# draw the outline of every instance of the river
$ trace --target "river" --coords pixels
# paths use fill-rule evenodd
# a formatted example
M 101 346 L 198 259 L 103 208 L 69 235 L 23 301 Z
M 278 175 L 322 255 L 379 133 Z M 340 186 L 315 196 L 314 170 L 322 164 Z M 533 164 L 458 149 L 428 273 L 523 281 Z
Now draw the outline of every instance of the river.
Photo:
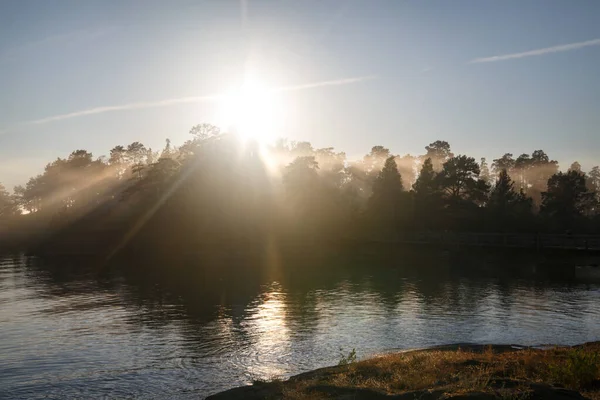
M 513 343 L 526 345 L 573 344 L 600 339 L 600 285 L 586 283 L 479 276 L 405 274 L 401 266 L 393 268 L 369 267 L 331 272 L 318 279 L 264 279 L 235 285 L 186 282 L 184 290 L 152 276 L 139 277 L 113 270 L 107 271 L 86 267 L 85 262 L 74 262 L 66 266 L 50 266 L 38 259 L 17 256 L 0 258 L 0 398 L 18 399 L 55 398 L 198 398 L 254 380 L 286 376 L 337 363 L 341 356 L 355 348 L 359 358 L 393 350 L 461 342 L 484 343 Z

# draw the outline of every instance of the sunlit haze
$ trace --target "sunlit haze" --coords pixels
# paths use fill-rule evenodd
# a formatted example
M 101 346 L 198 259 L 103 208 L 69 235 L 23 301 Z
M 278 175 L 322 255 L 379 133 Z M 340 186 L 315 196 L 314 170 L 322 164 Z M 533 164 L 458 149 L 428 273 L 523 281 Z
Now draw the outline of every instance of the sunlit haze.
M 517 153 L 542 148 L 564 168 L 577 158 L 589 170 L 597 158 L 600 80 L 596 68 L 600 60 L 599 1 L 512 1 L 486 2 L 471 0 L 416 2 L 406 1 L 287 1 L 125 1 L 3 1 L 0 6 L 0 148 L 0 179 L 9 189 L 41 171 L 48 160 L 68 155 L 75 148 L 85 149 L 97 156 L 106 155 L 115 142 L 125 144 L 137 140 L 155 149 L 161 147 L 168 136 L 176 145 L 185 142 L 190 126 L 204 122 L 219 124 L 223 119 L 250 135 L 273 136 L 309 141 L 318 147 L 332 146 L 357 160 L 374 144 L 384 145 L 396 154 L 421 154 L 424 145 L 438 139 L 450 141 L 455 152 L 493 159 L 507 152 Z M 243 80 L 248 71 L 256 72 L 272 89 L 316 84 L 305 89 L 281 92 L 274 101 L 286 118 L 278 122 L 270 116 L 272 100 L 247 94 Z M 213 97 L 237 92 L 225 107 Z M 348 82 L 343 84 L 318 86 L 331 80 Z

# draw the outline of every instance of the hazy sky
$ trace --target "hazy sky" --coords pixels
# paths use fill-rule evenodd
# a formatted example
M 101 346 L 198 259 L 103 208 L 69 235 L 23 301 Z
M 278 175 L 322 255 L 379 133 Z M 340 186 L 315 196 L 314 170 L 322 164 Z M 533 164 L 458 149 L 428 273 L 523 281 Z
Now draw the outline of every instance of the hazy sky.
M 323 82 L 337 83 L 284 92 L 278 97 L 285 117 L 281 135 L 294 140 L 309 140 L 316 146 L 333 146 L 354 158 L 364 155 L 374 145 L 385 145 L 395 153 L 421 154 L 425 145 L 437 139 L 449 140 L 455 152 L 493 159 L 508 151 L 517 154 L 543 148 L 565 168 L 576 158 L 587 168 L 600 163 L 600 0 L 494 0 L 406 0 L 310 0 L 105 1 L 0 0 L 0 181 L 10 187 L 41 171 L 46 162 L 82 147 L 100 156 L 114 146 L 138 140 L 159 149 L 167 136 L 177 145 L 187 139 L 189 128 L 199 122 L 217 122 L 215 102 L 180 100 L 220 93 L 239 83 L 247 70 L 275 88 Z

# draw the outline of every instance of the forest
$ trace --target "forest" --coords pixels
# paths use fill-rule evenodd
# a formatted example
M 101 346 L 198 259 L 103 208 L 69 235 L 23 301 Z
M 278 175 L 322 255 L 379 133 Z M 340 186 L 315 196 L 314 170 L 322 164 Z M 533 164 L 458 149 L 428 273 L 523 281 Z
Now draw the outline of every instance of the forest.
M 345 154 L 332 148 L 314 148 L 309 142 L 289 142 L 282 139 L 265 148 L 208 124 L 192 127 L 189 141 L 174 147 L 168 139 L 162 151 L 155 151 L 138 142 L 113 147 L 108 157 L 95 157 L 87 150 L 76 150 L 47 164 L 44 171 L 10 193 L 0 184 L 0 242 L 3 246 L 38 251 L 97 253 L 108 257 L 124 252 L 134 253 L 138 251 L 167 254 L 235 249 L 266 252 L 283 244 L 326 245 L 346 239 L 372 240 L 398 237 L 406 232 L 421 231 L 600 233 L 600 169 L 597 165 L 585 173 L 576 161 L 564 170 L 541 149 L 515 156 L 507 153 L 491 161 L 453 153 L 448 142 L 439 140 L 427 145 L 421 155 L 394 155 L 384 146 L 375 146 L 360 160 L 348 160 Z

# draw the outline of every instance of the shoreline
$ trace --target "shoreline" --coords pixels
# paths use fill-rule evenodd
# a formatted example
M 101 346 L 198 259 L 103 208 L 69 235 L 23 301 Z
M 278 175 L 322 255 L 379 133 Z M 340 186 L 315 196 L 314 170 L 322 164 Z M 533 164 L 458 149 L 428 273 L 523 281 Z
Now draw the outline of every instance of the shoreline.
M 600 399 L 600 340 L 572 346 L 526 346 L 506 344 L 485 345 L 468 343 L 459 343 L 385 353 L 374 357 L 346 364 L 321 368 L 294 375 L 285 380 L 257 381 L 250 385 L 234 388 L 208 396 L 206 400 L 271 399 L 416 399 L 508 399 Z

